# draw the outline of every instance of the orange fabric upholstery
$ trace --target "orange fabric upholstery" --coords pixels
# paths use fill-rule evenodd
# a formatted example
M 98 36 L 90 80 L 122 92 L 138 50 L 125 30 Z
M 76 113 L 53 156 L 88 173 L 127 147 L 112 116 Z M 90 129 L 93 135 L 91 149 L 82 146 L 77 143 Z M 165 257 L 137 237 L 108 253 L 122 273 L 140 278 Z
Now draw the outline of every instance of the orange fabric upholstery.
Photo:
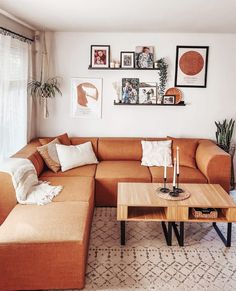
M 141 138 L 99 138 L 98 145 L 98 159 L 102 161 L 110 161 L 127 160 L 140 161 L 142 157 L 142 153 Z
M 79 177 L 94 177 L 95 175 L 97 165 L 88 165 L 79 167 L 63 172 L 59 171 L 60 172 L 55 173 L 50 170 L 46 170 L 42 173 L 41 177 Z
M 43 206 L 29 205 L 17 205 L 9 215 L 3 224 L 0 228 L 0 256 L 1 260 L 0 269 L 1 278 L 0 283 L 0 290 L 22 290 L 45 289 L 62 289 L 83 288 L 85 275 L 86 265 L 91 219 L 91 215 L 88 202 L 55 202 Z
M 17 203 L 15 191 L 12 183 L 12 179 L 10 175 L 8 173 L 0 172 L 0 186 L 1 184 L 0 191 L 0 225 L 2 224 L 7 217 L 8 215 L 16 205 Z
M 63 189 L 60 193 L 60 194 L 55 197 L 54 196 L 53 202 L 79 201 L 86 202 L 88 202 L 92 207 L 94 204 L 94 194 L 95 182 L 93 178 L 91 177 L 80 177 L 76 179 L 75 177 L 45 177 L 41 180 L 50 182 L 51 185 L 62 185 Z
M 57 136 L 52 138 L 52 137 L 39 138 L 39 141 L 41 145 L 45 145 L 52 141 L 53 139 L 58 138 L 61 144 L 66 145 L 71 145 L 71 143 L 67 133 L 64 133 L 64 134 Z
M 180 174 L 179 179 L 181 183 L 207 183 L 207 178 L 197 169 L 187 167 L 183 166 L 180 166 Z M 164 171 L 164 167 L 149 167 L 152 177 L 152 182 L 157 183 L 162 183 L 163 181 Z M 167 182 L 172 184 L 173 180 L 173 167 L 168 167 L 167 170 Z
M 76 137 L 74 137 L 70 139 L 72 145 L 79 145 L 83 143 L 85 143 L 90 141 L 92 143 L 93 149 L 97 157 L 98 147 L 98 138 L 81 137 L 78 138 Z
M 38 152 L 37 149 L 38 146 L 42 146 L 41 145 L 38 140 L 34 140 L 29 143 L 29 144 L 22 148 L 22 149 L 12 156 L 12 157 L 17 158 L 28 158 L 32 162 L 35 167 L 36 171 L 38 175 L 39 176 L 42 172 L 45 166 L 44 160 Z
M 181 138 L 177 138 L 167 137 L 172 140 L 173 157 L 176 157 L 177 146 L 178 148 L 179 146 L 180 163 L 181 166 L 191 167 L 192 168 L 196 168 L 196 159 L 195 161 L 196 152 L 199 142 L 199 140 L 197 139 Z
M 230 188 L 231 166 L 231 159 L 230 155 L 225 152 L 217 146 L 214 142 L 207 140 L 201 141 L 198 147 L 196 154 L 196 159 L 197 165 L 201 172 L 207 177 L 208 183 L 219 184 L 229 193 Z
M 117 206 L 117 182 L 151 182 L 151 176 L 148 167 L 141 166 L 141 163 L 137 161 L 103 161 L 98 164 L 95 179 L 96 177 L 96 187 L 95 202 L 97 206 Z

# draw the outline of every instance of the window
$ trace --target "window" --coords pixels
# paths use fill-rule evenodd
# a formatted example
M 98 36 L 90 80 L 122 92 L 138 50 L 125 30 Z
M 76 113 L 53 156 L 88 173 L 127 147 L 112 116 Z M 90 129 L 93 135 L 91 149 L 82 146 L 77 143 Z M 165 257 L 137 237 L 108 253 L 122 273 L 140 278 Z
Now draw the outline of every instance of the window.
M 14 153 L 27 143 L 27 91 L 28 69 L 28 62 L 29 48 L 30 44 L 14 38 L 10 36 L 0 34 L 0 159 L 8 157 Z

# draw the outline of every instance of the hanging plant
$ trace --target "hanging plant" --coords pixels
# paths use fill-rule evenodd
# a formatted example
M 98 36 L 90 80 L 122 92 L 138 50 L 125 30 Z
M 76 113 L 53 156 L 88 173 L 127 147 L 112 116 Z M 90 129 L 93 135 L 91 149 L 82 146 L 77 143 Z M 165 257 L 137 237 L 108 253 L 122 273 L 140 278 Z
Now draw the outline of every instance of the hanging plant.
M 157 65 L 159 69 L 160 84 L 159 85 L 159 94 L 162 98 L 165 93 L 165 90 L 168 79 L 168 65 L 165 59 L 166 58 L 162 58 L 157 61 Z
M 62 93 L 59 87 L 59 84 L 58 77 L 52 77 L 54 78 L 50 78 L 45 82 L 41 81 L 43 80 L 37 81 L 38 80 L 33 80 L 28 83 L 28 89 L 32 97 L 45 98 L 52 98 L 56 96 L 56 93 L 60 93 L 58 94 L 62 95 Z

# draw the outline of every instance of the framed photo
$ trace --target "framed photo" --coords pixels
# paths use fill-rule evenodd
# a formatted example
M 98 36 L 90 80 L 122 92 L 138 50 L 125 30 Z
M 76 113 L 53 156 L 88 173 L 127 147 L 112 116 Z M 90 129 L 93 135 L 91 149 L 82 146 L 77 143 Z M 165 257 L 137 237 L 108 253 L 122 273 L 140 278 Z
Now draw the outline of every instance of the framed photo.
M 109 67 L 110 59 L 110 45 L 91 45 L 91 55 L 90 66 L 94 68 L 107 68 Z
M 175 81 L 175 87 L 191 87 L 206 88 L 207 84 L 207 76 L 208 56 L 209 46 L 177 46 L 176 51 L 176 58 Z
M 137 78 L 123 78 L 122 81 L 122 103 L 127 103 L 125 104 L 134 103 L 139 103 L 139 79 Z
M 158 90 L 158 84 L 154 82 L 140 82 L 139 87 L 139 104 L 157 104 Z
M 72 92 L 71 97 L 71 109 L 72 117 L 77 118 L 93 118 L 97 119 L 101 118 L 102 100 L 102 78 L 73 78 L 71 81 Z
M 153 68 L 154 64 L 154 47 L 150 46 L 137 46 L 135 50 L 135 56 L 136 62 L 135 64 L 136 68 L 144 68 L 148 69 L 149 68 Z
M 175 102 L 176 96 L 174 95 L 164 95 L 163 98 L 163 104 L 170 105 L 175 104 Z
M 121 51 L 120 54 L 120 60 L 121 68 L 134 68 L 135 66 L 135 53 L 133 52 L 125 51 Z

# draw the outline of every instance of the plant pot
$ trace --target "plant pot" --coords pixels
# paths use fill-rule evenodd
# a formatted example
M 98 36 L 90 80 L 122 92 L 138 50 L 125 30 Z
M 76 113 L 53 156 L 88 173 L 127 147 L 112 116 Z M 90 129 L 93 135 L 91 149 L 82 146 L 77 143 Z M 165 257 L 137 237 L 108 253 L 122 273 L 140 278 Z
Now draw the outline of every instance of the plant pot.
M 230 187 L 231 185 L 230 189 L 232 190 L 235 189 L 235 182 L 234 167 L 233 161 L 234 157 L 236 148 L 236 145 L 235 144 L 231 146 L 229 152 L 229 153 L 231 156 L 231 174 Z

